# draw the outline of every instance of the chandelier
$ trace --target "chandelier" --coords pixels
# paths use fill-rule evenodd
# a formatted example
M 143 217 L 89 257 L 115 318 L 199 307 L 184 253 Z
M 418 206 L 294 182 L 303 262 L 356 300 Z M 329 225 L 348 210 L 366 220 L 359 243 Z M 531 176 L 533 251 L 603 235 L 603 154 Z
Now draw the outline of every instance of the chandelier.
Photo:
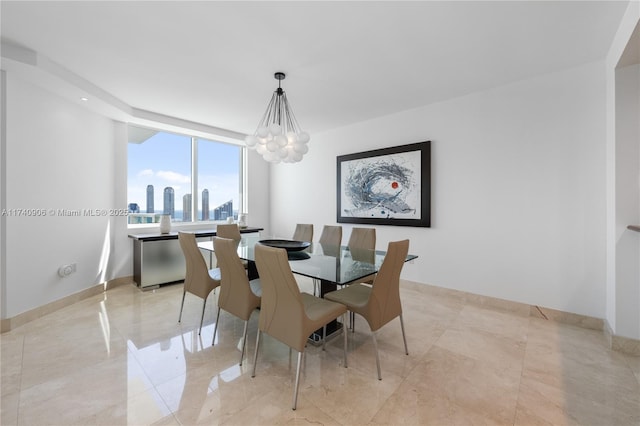
M 274 76 L 278 81 L 278 88 L 273 94 L 265 113 L 253 135 L 248 135 L 245 139 L 245 143 L 248 148 L 256 150 L 267 161 L 274 163 L 284 162 L 289 163 L 299 162 L 308 151 L 309 134 L 301 130 L 287 99 L 286 92 L 280 87 L 281 81 L 286 78 L 283 72 L 277 72 Z

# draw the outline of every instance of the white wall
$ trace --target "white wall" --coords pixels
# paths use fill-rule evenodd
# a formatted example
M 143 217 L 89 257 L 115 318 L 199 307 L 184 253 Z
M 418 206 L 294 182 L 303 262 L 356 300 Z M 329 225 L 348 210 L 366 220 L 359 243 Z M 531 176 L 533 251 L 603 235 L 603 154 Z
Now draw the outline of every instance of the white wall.
M 249 195 L 247 210 L 248 214 L 248 225 L 254 227 L 259 227 L 264 228 L 264 234 L 268 236 L 271 232 L 269 228 L 270 222 L 270 192 L 269 163 L 265 162 L 260 155 L 257 154 L 255 150 L 248 150 L 248 157 L 247 173 L 248 185 L 247 191 Z
M 407 237 L 411 239 L 410 252 L 419 255 L 419 260 L 405 266 L 402 274 L 405 279 L 602 318 L 605 313 L 605 71 L 603 62 L 587 65 L 339 129 L 312 136 L 309 153 L 301 163 L 276 165 L 272 169 L 271 223 L 275 235 L 291 235 L 296 222 L 314 223 L 318 238 L 322 225 L 336 223 L 336 156 L 368 150 L 428 140 L 432 140 L 432 228 L 378 226 L 378 249 L 385 249 L 388 241 Z M 350 226 L 344 226 L 343 239 L 348 240 Z
M 111 239 L 109 218 L 96 216 L 64 217 L 51 214 L 50 210 L 102 209 L 114 207 L 113 181 L 114 177 L 114 130 L 112 121 L 97 115 L 20 80 L 12 73 L 7 73 L 6 150 L 6 208 L 11 209 L 45 209 L 46 216 L 14 216 L 6 218 L 6 309 L 2 318 L 12 317 L 22 312 L 77 292 L 110 278 L 104 250 L 108 247 Z M 58 266 L 77 262 L 77 272 L 65 278 L 57 276 Z

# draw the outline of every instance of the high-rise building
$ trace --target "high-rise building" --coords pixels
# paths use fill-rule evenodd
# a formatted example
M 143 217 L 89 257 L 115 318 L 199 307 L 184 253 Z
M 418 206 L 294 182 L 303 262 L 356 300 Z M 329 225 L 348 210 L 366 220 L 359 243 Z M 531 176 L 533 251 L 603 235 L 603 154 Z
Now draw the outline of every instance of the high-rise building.
M 146 195 L 146 212 L 149 213 L 154 213 L 154 186 L 150 184 L 148 186 L 147 184 Z
M 233 217 L 233 201 L 231 200 L 214 209 L 214 220 L 225 220 L 229 217 Z
M 163 210 L 163 214 L 169 214 L 173 219 L 175 216 L 174 193 L 174 189 L 171 187 L 165 187 L 164 189 Z
M 191 194 L 185 194 L 183 197 L 183 222 L 191 222 L 192 218 L 192 198 Z
M 205 221 L 209 220 L 209 194 L 208 189 L 204 189 L 202 192 L 202 220 Z

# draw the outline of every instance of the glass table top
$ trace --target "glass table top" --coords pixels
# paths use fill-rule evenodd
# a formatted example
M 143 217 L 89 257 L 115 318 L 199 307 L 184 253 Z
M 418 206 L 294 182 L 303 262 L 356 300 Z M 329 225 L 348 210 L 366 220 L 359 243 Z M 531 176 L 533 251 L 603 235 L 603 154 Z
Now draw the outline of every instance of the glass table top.
M 303 251 L 290 253 L 289 262 L 293 273 L 339 284 L 346 284 L 376 273 L 380 268 L 387 252 L 378 250 L 351 250 L 346 246 L 324 246 L 316 241 L 310 247 Z M 248 234 L 243 236 L 238 246 L 238 254 L 240 258 L 250 261 L 255 261 L 255 246 L 261 238 L 255 234 Z M 199 242 L 199 247 L 205 250 L 213 251 L 213 241 Z M 415 259 L 419 256 L 408 254 L 406 261 Z

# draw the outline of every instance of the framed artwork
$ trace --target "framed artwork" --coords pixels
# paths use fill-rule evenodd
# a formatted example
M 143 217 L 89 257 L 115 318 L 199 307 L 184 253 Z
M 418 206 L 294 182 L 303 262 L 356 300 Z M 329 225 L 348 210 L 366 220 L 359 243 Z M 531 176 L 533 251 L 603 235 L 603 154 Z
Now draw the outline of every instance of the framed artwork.
M 337 157 L 337 222 L 367 224 L 430 227 L 430 141 L 422 142 L 346 155 Z

